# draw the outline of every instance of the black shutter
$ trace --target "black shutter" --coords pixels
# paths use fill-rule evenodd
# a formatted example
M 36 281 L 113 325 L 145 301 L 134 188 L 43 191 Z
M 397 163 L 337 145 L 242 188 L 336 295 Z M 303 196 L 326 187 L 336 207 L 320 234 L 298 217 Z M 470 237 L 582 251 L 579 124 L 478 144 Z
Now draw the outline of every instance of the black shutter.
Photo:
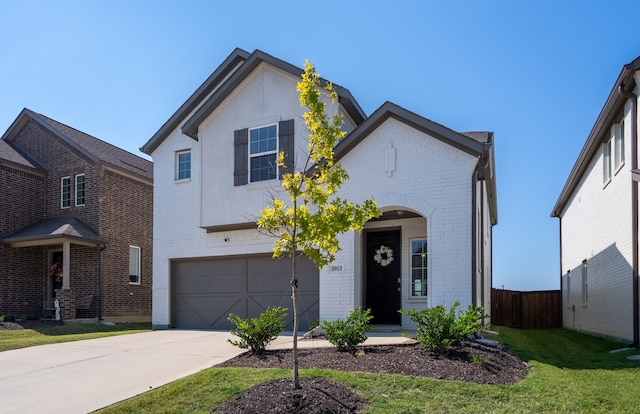
M 246 185 L 248 182 L 248 129 L 243 129 L 234 131 L 234 186 Z
M 283 121 L 279 121 L 279 147 L 280 151 L 284 151 L 284 168 L 280 167 L 280 180 L 285 172 L 293 174 L 294 164 L 294 119 Z

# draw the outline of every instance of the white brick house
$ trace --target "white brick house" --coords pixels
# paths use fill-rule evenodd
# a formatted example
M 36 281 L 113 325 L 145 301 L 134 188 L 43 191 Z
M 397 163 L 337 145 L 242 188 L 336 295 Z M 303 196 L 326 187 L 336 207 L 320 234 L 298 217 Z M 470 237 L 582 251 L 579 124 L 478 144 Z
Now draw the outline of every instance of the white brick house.
M 271 259 L 273 239 L 256 231 L 255 220 L 272 192 L 281 190 L 273 159 L 277 151 L 284 151 L 294 163 L 305 155 L 307 136 L 295 86 L 303 70 L 257 50 L 251 54 L 237 48 L 141 149 L 154 159 L 154 219 L 153 324 L 155 328 L 177 327 L 227 329 L 229 311 L 243 316 L 257 316 L 267 305 L 291 306 L 289 288 L 290 271 L 288 261 Z M 497 211 L 492 132 L 458 133 L 388 102 L 367 117 L 348 90 L 335 85 L 340 102 L 328 109 L 343 113 L 348 136 L 336 147 L 336 157 L 350 175 L 340 191 L 342 196 L 355 203 L 373 197 L 384 216 L 367 223 L 364 233 L 344 233 L 335 262 L 319 270 L 308 260 L 303 260 L 300 279 L 302 328 L 315 319 L 326 320 L 341 318 L 356 306 L 371 307 L 375 324 L 412 327 L 396 310 L 460 302 L 464 307 L 471 303 L 490 309 L 492 226 L 497 223 Z
M 561 279 L 563 302 L 563 324 L 565 328 L 613 339 L 638 344 L 639 315 L 638 306 L 638 237 L 637 130 L 640 57 L 623 67 L 599 115 L 552 211 L 552 217 L 559 218 L 560 235 Z

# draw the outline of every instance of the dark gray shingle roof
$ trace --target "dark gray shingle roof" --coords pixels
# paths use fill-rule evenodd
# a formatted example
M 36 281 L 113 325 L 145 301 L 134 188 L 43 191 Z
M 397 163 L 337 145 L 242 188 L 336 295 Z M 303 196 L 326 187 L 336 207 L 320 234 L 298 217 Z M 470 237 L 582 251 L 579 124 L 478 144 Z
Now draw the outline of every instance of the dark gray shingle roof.
M 42 240 L 44 242 L 59 239 L 67 238 L 90 243 L 101 244 L 106 243 L 91 227 L 75 216 L 60 217 L 45 219 L 5 237 L 1 241 L 7 244 Z
M 153 163 L 120 148 L 99 139 L 54 120 L 43 115 L 30 111 L 30 112 L 71 141 L 76 145 L 101 161 L 135 174 L 153 180 Z
M 6 141 L 0 139 L 0 160 L 4 160 L 14 164 L 35 169 L 43 169 L 34 162 L 28 159 L 15 149 Z
M 21 129 L 30 119 L 36 122 L 87 158 L 96 163 L 102 163 L 125 173 L 131 174 L 151 183 L 153 179 L 153 163 L 143 158 L 69 126 L 25 108 L 21 112 L 1 138 L 10 144 Z M 11 157 L 16 158 L 15 153 Z

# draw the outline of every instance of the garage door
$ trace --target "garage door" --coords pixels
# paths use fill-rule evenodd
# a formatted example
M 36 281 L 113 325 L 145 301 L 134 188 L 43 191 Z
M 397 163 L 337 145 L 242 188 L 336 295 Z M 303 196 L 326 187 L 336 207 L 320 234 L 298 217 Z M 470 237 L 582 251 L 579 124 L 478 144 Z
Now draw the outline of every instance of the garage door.
M 172 261 L 172 321 L 175 328 L 192 329 L 218 329 L 227 330 L 236 326 L 227 320 L 228 314 L 233 313 L 244 318 L 257 316 L 269 306 L 282 306 L 289 309 L 286 321 L 286 330 L 293 330 L 293 311 L 290 293 L 291 263 L 289 258 L 273 259 L 270 255 L 260 256 L 215 258 Z M 300 331 L 306 330 L 310 322 L 315 321 L 319 315 L 319 273 L 317 267 L 307 257 L 302 257 L 298 261 Z

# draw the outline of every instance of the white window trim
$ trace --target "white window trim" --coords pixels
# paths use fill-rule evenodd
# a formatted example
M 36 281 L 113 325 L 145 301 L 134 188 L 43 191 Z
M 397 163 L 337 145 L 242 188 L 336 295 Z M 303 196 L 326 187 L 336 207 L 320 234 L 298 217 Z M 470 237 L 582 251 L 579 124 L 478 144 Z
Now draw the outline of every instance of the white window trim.
M 75 175 L 74 180 L 75 206 L 85 206 L 86 204 L 86 176 L 84 173 L 80 174 Z M 78 178 L 80 177 L 84 177 L 83 183 L 84 185 L 84 196 L 83 194 L 84 201 L 83 203 L 79 203 L 78 198 Z
M 60 182 L 60 208 L 65 209 L 70 208 L 71 206 L 71 176 L 64 176 L 66 177 L 61 177 Z M 65 192 L 64 187 L 64 183 L 65 179 L 69 181 L 68 192 L 69 190 L 68 197 L 68 204 L 70 205 L 64 206 L 64 198 Z
M 186 150 L 175 151 L 175 167 L 174 182 L 178 183 L 191 182 L 192 170 L 191 165 L 192 167 L 192 153 L 191 149 L 184 149 Z M 180 171 L 179 166 L 179 162 L 180 154 L 190 153 L 190 161 L 189 178 L 182 178 L 184 179 L 179 178 Z
M 129 247 L 129 274 L 128 278 L 129 280 L 129 284 L 134 285 L 140 285 L 141 283 L 141 251 L 140 247 L 131 245 Z M 131 258 L 132 260 L 131 254 L 131 250 L 133 249 L 137 250 L 137 278 L 137 282 L 132 282 L 131 279 Z
M 412 300 L 426 300 L 428 296 L 429 292 L 429 268 L 428 264 L 429 254 L 428 252 L 429 248 L 427 237 L 418 237 L 414 238 L 409 238 L 409 267 L 408 265 L 409 272 L 409 298 Z M 412 262 L 413 254 L 412 241 L 422 241 L 427 241 L 427 249 L 426 258 L 427 262 L 426 265 L 426 269 L 425 282 L 427 295 L 417 296 L 413 295 L 413 269 Z
M 623 118 L 620 123 L 612 125 L 612 135 L 614 143 L 614 149 L 613 147 L 614 155 L 614 175 L 616 175 L 622 168 L 625 164 L 625 132 L 624 134 L 625 122 Z
M 612 176 L 612 164 L 611 155 L 612 149 L 612 140 L 610 139 L 603 143 L 602 146 L 603 173 L 603 188 L 607 186 L 611 182 Z
M 247 145 L 248 165 L 247 163 L 248 171 L 248 183 L 258 183 L 274 181 L 279 179 L 279 167 L 276 162 L 276 170 L 274 179 L 253 181 L 251 179 L 251 162 L 252 158 L 274 154 L 276 155 L 276 161 L 278 156 L 280 150 L 279 145 L 279 123 L 275 122 L 276 123 L 265 124 L 258 126 L 248 128 L 247 137 Z M 271 126 L 276 126 L 276 148 L 275 150 L 252 154 L 251 151 L 251 130 L 266 128 Z

